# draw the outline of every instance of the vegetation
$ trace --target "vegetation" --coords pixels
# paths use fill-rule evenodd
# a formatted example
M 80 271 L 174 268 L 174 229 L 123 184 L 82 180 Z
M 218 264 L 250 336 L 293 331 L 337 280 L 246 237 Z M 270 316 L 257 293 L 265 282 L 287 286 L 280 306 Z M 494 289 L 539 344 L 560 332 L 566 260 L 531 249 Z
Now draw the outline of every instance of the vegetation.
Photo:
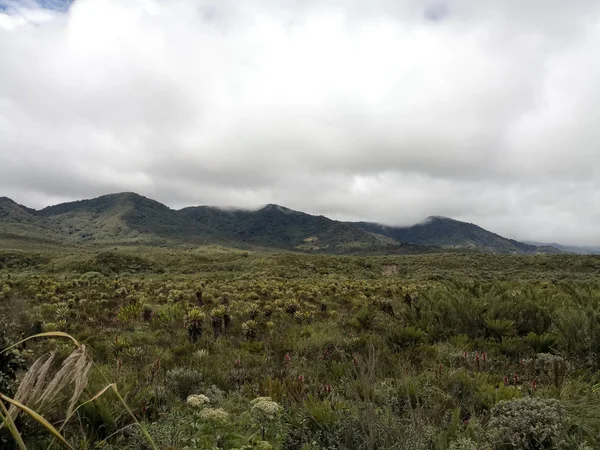
M 6 351 L 0 354 L 1 448 L 145 449 L 460 449 L 583 449 L 600 448 L 600 311 L 600 258 L 594 256 L 542 255 L 436 254 L 385 256 L 339 256 L 235 250 L 212 246 L 181 249 L 150 247 L 58 248 L 48 245 L 22 250 L 0 249 L 0 344 Z M 39 333 L 45 336 L 10 346 Z

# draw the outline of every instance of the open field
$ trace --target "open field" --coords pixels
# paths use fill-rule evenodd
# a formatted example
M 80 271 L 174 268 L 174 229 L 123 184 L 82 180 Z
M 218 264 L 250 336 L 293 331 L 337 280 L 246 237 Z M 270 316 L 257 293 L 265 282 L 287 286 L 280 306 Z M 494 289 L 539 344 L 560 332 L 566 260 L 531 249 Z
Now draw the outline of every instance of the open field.
M 94 360 L 89 370 L 75 368 L 54 395 L 43 395 L 64 360 L 76 350 L 71 340 L 54 337 L 33 339 L 0 356 L 0 393 L 14 397 L 27 369 L 42 356 L 32 387 L 20 397 L 57 427 L 74 448 L 152 448 L 199 449 L 513 449 L 591 449 L 600 447 L 600 256 L 445 254 L 358 257 L 233 250 L 215 246 L 174 249 L 145 247 L 63 248 L 29 241 L 24 251 L 18 241 L 4 241 L 0 254 L 0 348 L 40 332 L 66 332 L 85 345 L 85 361 Z M 14 419 L 27 449 L 47 448 L 52 439 L 49 433 L 24 413 Z M 111 388 L 93 401 L 84 403 L 110 383 L 115 383 L 126 404 L 151 436 L 148 440 Z M 0 430 L 0 448 L 18 448 L 6 426 Z M 84 405 L 71 414 L 68 407 L 75 390 L 82 390 L 75 403 Z M 44 378 L 38 372 L 51 353 L 56 352 Z

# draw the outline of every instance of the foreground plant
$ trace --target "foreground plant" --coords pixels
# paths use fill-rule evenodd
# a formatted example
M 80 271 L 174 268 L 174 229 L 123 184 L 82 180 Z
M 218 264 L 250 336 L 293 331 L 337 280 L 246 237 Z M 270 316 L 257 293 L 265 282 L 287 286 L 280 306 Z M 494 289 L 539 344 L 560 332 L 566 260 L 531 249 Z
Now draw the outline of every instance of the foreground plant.
M 7 426 L 20 448 L 27 449 L 14 422 L 20 413 L 25 413 L 47 430 L 52 436 L 68 448 L 73 448 L 60 432 L 72 417 L 77 409 L 75 407 L 87 385 L 89 372 L 94 363 L 87 353 L 85 347 L 69 334 L 61 332 L 47 332 L 31 336 L 1 351 L 0 355 L 31 339 L 38 338 L 68 338 L 74 343 L 76 348 L 63 362 L 59 371 L 46 383 L 55 354 L 51 353 L 48 357 L 39 357 L 27 372 L 18 389 L 14 399 L 0 393 L 0 402 L 4 402 L 10 404 L 10 409 L 6 410 L 4 403 L 1 406 L 2 412 L 0 416 L 3 426 Z M 60 430 L 56 429 L 51 423 L 27 404 L 36 405 L 42 410 L 53 402 L 60 393 L 67 391 L 70 385 L 74 385 L 67 409 L 66 417 Z M 115 384 L 108 383 L 108 385 L 84 404 L 94 401 L 110 389 L 117 397 L 121 404 L 139 427 L 153 449 L 158 450 L 144 426 L 140 423 L 120 394 Z

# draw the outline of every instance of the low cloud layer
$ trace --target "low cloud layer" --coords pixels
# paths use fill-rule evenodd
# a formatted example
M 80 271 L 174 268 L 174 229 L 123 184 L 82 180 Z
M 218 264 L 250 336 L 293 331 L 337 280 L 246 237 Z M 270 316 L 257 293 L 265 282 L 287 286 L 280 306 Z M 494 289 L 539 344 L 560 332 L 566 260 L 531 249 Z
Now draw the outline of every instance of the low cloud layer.
M 76 0 L 72 5 L 58 0 L 42 2 L 0 0 L 0 193 L 33 207 L 120 191 L 135 191 L 175 207 L 202 204 L 250 207 L 271 203 L 341 219 L 377 221 L 397 225 L 412 224 L 429 215 L 443 215 L 470 221 L 512 238 L 600 245 L 600 4 L 595 0 L 502 0 L 406 0 L 298 0 L 241 2 L 230 0 Z

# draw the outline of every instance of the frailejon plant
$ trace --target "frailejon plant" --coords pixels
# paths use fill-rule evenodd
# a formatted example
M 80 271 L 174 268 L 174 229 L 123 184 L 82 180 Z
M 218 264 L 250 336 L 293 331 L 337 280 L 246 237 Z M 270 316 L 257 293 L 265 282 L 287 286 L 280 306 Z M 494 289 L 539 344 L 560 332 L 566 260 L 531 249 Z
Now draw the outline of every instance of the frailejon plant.
M 203 329 L 203 323 L 205 319 L 205 315 L 202 311 L 197 308 L 194 308 L 187 314 L 185 322 L 187 327 L 188 335 L 191 342 L 197 342 L 202 335 Z

